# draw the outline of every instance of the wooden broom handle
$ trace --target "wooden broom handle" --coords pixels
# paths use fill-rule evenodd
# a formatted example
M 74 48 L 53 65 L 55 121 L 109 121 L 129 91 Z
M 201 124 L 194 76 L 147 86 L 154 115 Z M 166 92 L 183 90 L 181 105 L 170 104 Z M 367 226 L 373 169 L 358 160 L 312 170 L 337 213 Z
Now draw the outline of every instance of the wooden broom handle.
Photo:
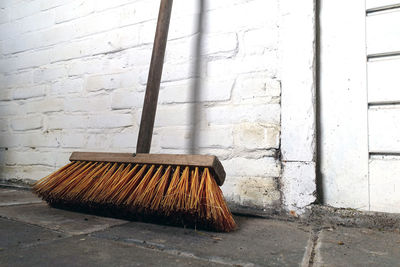
M 156 31 L 151 60 L 147 83 L 146 92 L 144 100 L 139 132 L 136 151 L 138 153 L 149 153 L 150 151 L 152 137 L 158 99 L 160 85 L 162 73 L 167 40 L 173 1 L 174 0 L 161 0 L 160 8 L 158 18 Z

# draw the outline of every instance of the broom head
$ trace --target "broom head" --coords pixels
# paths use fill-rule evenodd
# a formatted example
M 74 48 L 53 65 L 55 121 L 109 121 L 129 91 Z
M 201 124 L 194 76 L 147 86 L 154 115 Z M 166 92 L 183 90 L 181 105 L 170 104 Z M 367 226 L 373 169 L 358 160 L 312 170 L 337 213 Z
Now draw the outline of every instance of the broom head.
M 113 153 L 73 152 L 70 158 L 71 163 L 35 183 L 33 191 L 53 206 L 125 218 L 144 220 L 227 232 L 234 230 L 236 226 L 233 217 L 226 204 L 219 186 L 223 184 L 225 177 L 225 172 L 219 160 L 214 156 L 189 155 L 145 154 Z

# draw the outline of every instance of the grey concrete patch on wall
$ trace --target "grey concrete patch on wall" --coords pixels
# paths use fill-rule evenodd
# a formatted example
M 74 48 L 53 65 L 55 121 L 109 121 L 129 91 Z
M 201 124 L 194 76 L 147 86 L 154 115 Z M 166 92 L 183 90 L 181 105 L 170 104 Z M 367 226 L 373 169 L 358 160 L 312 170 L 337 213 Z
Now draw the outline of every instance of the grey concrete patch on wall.
M 353 209 L 338 208 L 327 206 L 315 205 L 307 207 L 306 212 L 301 216 L 301 220 L 305 221 L 305 222 L 317 224 L 323 226 L 339 225 L 343 226 L 354 227 L 363 227 L 377 229 L 396 230 L 400 229 L 400 214 L 396 214 L 380 212 L 374 212 L 360 211 Z

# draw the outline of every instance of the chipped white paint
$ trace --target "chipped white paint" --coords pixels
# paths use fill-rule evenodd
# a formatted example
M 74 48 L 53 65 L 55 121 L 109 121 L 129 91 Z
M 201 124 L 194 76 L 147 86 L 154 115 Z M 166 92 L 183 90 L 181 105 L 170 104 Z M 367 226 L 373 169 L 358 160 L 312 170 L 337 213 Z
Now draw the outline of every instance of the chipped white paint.
M 284 162 L 283 164 L 282 185 L 283 203 L 288 210 L 294 211 L 298 214 L 304 213 L 304 208 L 312 203 L 316 200 L 316 170 L 315 162 L 306 163 L 302 162 Z

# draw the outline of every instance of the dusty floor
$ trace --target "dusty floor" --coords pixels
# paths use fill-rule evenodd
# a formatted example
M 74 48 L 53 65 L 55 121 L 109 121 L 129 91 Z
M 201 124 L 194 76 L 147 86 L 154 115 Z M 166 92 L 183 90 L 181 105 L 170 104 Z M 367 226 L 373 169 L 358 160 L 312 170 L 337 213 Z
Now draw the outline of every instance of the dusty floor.
M 240 229 L 232 233 L 225 234 L 136 222 L 131 222 L 55 209 L 47 206 L 28 191 L 0 187 L 0 266 L 174 266 L 307 266 L 400 266 L 400 234 L 398 230 L 383 231 L 378 229 L 335 227 L 331 225 L 307 225 L 299 223 L 235 216 Z

